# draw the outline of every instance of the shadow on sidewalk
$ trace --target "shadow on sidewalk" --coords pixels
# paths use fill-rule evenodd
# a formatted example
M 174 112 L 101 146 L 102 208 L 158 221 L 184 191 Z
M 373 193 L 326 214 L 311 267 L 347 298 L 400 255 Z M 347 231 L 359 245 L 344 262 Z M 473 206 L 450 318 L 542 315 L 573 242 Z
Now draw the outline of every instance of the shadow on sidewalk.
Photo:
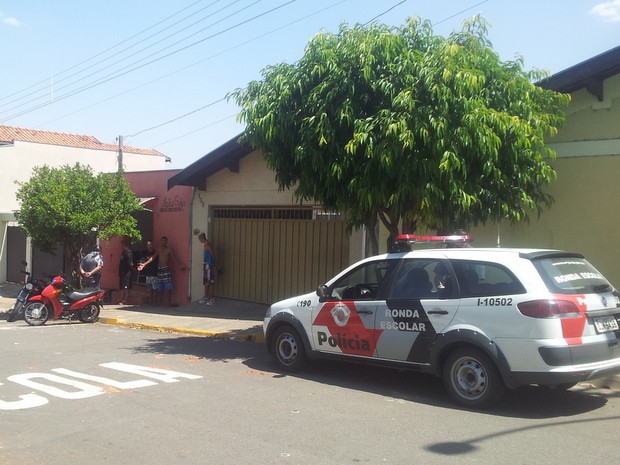
M 19 292 L 22 287 L 22 284 L 12 283 L 8 282 L 0 283 L 0 298 L 12 299 L 16 298 Z
M 191 316 L 201 316 L 206 318 L 229 319 L 255 321 L 259 322 L 263 320 L 269 305 L 230 299 L 218 298 L 214 304 L 210 306 L 194 302 L 184 305 L 167 307 L 147 304 L 143 305 L 104 305 L 104 308 L 114 309 L 144 313 L 162 315 Z

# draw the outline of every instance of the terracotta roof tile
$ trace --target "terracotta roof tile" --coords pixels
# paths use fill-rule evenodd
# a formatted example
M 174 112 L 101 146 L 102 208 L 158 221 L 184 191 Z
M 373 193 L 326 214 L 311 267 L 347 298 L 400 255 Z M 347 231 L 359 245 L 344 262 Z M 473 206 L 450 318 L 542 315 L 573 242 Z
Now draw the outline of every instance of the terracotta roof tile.
M 118 151 L 118 145 L 102 143 L 99 140 L 92 136 L 45 131 L 5 126 L 0 126 L 0 142 L 11 143 L 19 141 L 46 144 L 98 150 L 113 151 Z M 165 156 L 160 152 L 153 149 L 143 149 L 127 146 L 123 146 L 123 152 L 146 155 Z

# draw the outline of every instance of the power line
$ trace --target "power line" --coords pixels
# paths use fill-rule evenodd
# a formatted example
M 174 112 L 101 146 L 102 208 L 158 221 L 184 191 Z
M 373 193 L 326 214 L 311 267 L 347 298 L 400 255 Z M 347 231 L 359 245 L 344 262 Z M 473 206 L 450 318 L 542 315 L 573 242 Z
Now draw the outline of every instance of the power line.
M 70 71 L 80 67 L 85 64 L 113 50 L 165 22 L 204 0 L 199 0 L 195 2 L 171 15 L 124 40 L 72 66 L 54 74 L 54 76 L 59 76 L 65 74 Z M 47 78 L 20 90 L 4 96 L 0 98 L 0 102 L 6 99 L 20 94 L 42 84 L 47 88 L 48 79 Z M 27 97 L 39 91 L 39 89 L 7 103 L 11 103 Z M 202 11 L 207 8 L 220 1 L 221 0 L 214 0 L 216 1 L 197 11 Z M 84 71 L 84 70 L 72 74 L 66 78 L 60 79 L 63 81 Z M 188 16 L 168 27 L 164 31 L 169 28 L 188 18 Z M 150 36 L 139 42 L 140 43 L 153 36 Z M 122 52 L 132 47 L 129 47 L 120 51 Z M 108 57 L 106 60 L 110 59 L 112 57 Z M 153 35 L 161 33 L 162 31 Z
M 207 58 L 194 63 L 182 69 L 183 70 L 228 52 L 247 44 L 286 28 L 330 9 L 347 1 L 348 0 L 342 0 L 338 2 L 322 9 L 286 24 L 270 31 L 254 37 L 235 46 L 213 55 Z M 163 126 L 178 120 L 221 102 L 227 99 L 227 96 L 189 112 L 181 116 L 168 121 L 130 135 L 125 136 L 127 139 L 149 131 Z M 166 77 L 175 73 L 171 73 L 165 76 Z
M 224 121 L 228 120 L 237 116 L 237 112 L 233 113 L 220 119 L 203 126 L 191 131 L 180 135 L 173 138 L 160 143 L 155 144 L 150 148 L 160 147 L 158 146 L 164 145 L 195 133 L 216 125 Z
M 223 98 L 180 116 L 168 121 L 138 132 L 134 134 L 126 136 L 127 138 L 134 137 L 145 132 L 161 127 L 184 118 L 190 115 L 221 102 L 226 98 Z M 248 41 L 242 43 L 225 51 L 227 52 L 253 41 L 280 30 L 307 18 L 331 8 L 336 5 L 332 5 L 317 12 L 297 20 L 275 29 L 267 33 L 258 36 Z M 364 24 L 366 26 L 406 2 L 408 0 L 402 0 L 395 4 L 388 9 L 375 16 Z M 455 17 L 484 3 L 485 3 L 489 0 L 485 0 L 478 3 L 456 13 L 435 24 L 439 24 Z M 162 145 L 194 133 L 211 126 L 211 124 L 162 143 L 156 145 Z M 228 119 L 228 117 L 218 121 L 219 122 Z M 342 3 L 347 0 L 343 0 L 337 4 Z M 209 58 L 219 55 L 219 53 L 210 57 Z M 194 64 L 202 62 L 202 60 Z
M 407 1 L 408 0 L 401 0 L 400 2 L 396 4 L 391 7 L 373 18 L 365 23 L 364 22 L 364 26 L 366 26 L 394 9 Z
M 234 50 L 280 31 L 314 16 L 318 15 L 348 1 L 349 0 L 342 0 L 318 10 L 312 13 L 285 24 L 281 26 L 242 42 L 227 49 L 222 50 L 205 58 L 171 72 L 109 97 L 54 119 L 42 123 L 36 127 L 46 126 L 51 123 L 62 119 L 114 99 L 141 88 L 169 77 L 215 58 L 219 56 L 224 55 Z M 141 130 L 140 133 L 145 132 L 145 130 Z M 200 108 L 206 108 L 208 105 Z
M 460 11 L 448 17 L 447 17 L 440 21 L 433 23 L 434 26 L 440 24 L 456 17 L 474 8 L 487 2 L 489 0 L 483 0 L 478 3 Z
M 220 22 L 248 9 L 251 6 L 263 0 L 256 0 L 250 5 L 240 9 L 230 15 L 187 37 L 136 61 L 119 70 L 114 71 L 64 95 L 64 98 L 57 98 L 52 102 L 46 101 L 33 109 L 37 109 L 54 103 L 67 97 L 91 88 L 101 83 L 105 83 L 114 78 L 114 74 L 119 72 L 158 54 L 167 49 L 195 35 L 200 32 L 205 30 Z M 69 88 L 80 82 L 97 74 L 138 54 L 150 48 L 188 28 L 210 17 L 211 16 L 207 16 L 176 32 L 128 56 L 116 61 L 85 76 L 76 81 L 71 82 L 63 86 L 56 89 L 56 91 Z M 19 105 L 4 109 L 0 114 L 5 113 L 30 103 L 33 103 L 45 97 L 37 97 Z M 225 6 L 211 15 L 218 13 L 240 1 L 241 0 L 237 0 Z M 86 71 L 93 67 L 90 67 L 61 80 L 63 81 Z M 138 44 L 135 44 L 130 47 L 125 48 L 123 52 L 133 47 Z M 208 5 L 209 7 L 218 2 L 217 1 Z M 182 19 L 182 21 L 191 17 L 191 15 Z M 100 63 L 104 62 L 113 57 L 110 57 Z M 24 113 L 21 113 L 15 116 L 20 116 Z M 150 38 L 157 34 L 149 36 Z M 118 76 L 126 74 L 124 73 Z
M 166 125 L 184 118 L 190 115 L 202 110 L 210 107 L 216 104 L 226 100 L 225 97 L 207 104 L 201 107 L 162 123 L 126 136 L 125 137 L 129 138 L 137 136 L 142 133 L 150 131 Z
M 213 106 L 214 104 L 222 102 L 225 98 L 223 98 L 168 121 L 157 125 L 147 129 L 142 130 L 134 134 L 126 136 L 127 138 L 134 137 L 145 132 L 158 128 L 179 120 L 204 109 Z M 241 46 L 287 27 L 317 14 L 336 5 L 332 5 L 319 11 L 275 29 L 229 49 L 226 52 L 230 51 Z M 211 124 L 205 126 L 153 146 L 153 147 L 160 146 L 187 136 L 218 123 L 230 118 L 230 116 Z M 402 0 L 388 9 L 375 16 L 364 24 L 365 26 L 371 23 L 406 2 L 408 0 Z M 484 0 L 453 15 L 435 24 L 439 24 L 455 17 L 488 1 Z M 337 4 L 342 3 L 347 0 L 343 0 Z M 211 58 L 220 54 L 217 54 L 208 58 Z M 202 60 L 194 64 L 199 64 Z
M 60 96 L 53 102 L 46 102 L 36 105 L 16 114 L 14 114 L 0 121 L 1 123 L 50 105 L 55 102 L 60 101 L 125 75 L 166 58 L 181 52 L 213 38 L 240 27 L 293 3 L 298 0 L 290 0 L 280 5 L 258 14 L 250 18 L 228 27 L 218 32 L 175 50 L 169 53 L 132 68 L 127 69 L 123 72 L 119 71 L 115 73 L 111 73 L 101 78 L 97 81 L 87 84 L 75 90 Z
M 207 37 L 175 50 L 170 53 L 128 70 L 120 74 L 116 75 L 113 73 L 107 75 L 94 82 L 89 84 L 85 87 L 75 90 L 71 93 L 63 95 L 58 100 L 67 98 L 113 79 L 119 77 L 177 53 L 217 36 L 244 25 L 254 20 L 296 1 L 292 0 L 291 1 L 236 24 Z M 263 34 L 261 34 L 251 39 L 212 55 L 204 59 L 182 68 L 172 73 L 169 73 L 157 79 L 152 80 L 147 83 L 135 87 L 125 92 L 116 95 L 116 96 L 123 95 L 134 90 L 172 75 L 220 55 L 227 53 L 242 46 L 290 26 L 342 3 L 348 0 L 341 0 L 340 2 L 329 6 L 309 15 L 303 17 Z M 156 129 L 180 120 L 223 101 L 227 98 L 225 97 L 215 101 L 167 121 L 137 132 L 131 135 L 124 137 L 135 137 L 146 132 Z M 161 143 L 156 146 L 162 145 L 187 136 L 228 119 L 235 115 L 231 115 L 202 127 Z M 207 27 L 180 40 L 134 63 L 135 64 L 139 63 L 147 58 L 151 57 L 182 42 L 208 28 Z M 407 1 L 408 0 L 401 0 L 366 23 L 367 24 L 381 17 Z M 457 16 L 469 10 L 487 2 L 489 0 L 484 0 L 447 18 L 435 24 L 439 24 Z M 123 52 L 163 32 L 162 30 L 137 43 L 122 50 Z M 215 24 L 227 19 L 257 3 L 258 1 L 216 22 Z M 168 35 L 167 37 L 141 50 L 142 51 L 159 43 L 166 39 L 178 34 L 178 33 Z M 201 21 L 197 21 L 179 31 L 183 31 L 196 24 Z M 199 10 L 202 11 L 218 2 L 218 0 Z M 191 15 L 181 20 L 177 21 L 174 25 L 178 24 L 185 19 L 189 18 Z M 104 102 L 115 97 L 111 97 L 97 103 Z M 128 68 L 116 71 L 118 73 Z M 189 6 L 195 5 L 200 2 L 196 2 Z M 92 105 L 84 108 L 85 109 L 95 105 Z M 164 21 L 162 21 L 156 24 L 160 24 Z M 220 9 L 218 12 L 224 10 Z M 212 23 L 209 27 L 213 26 Z M 137 34 L 131 37 L 139 35 Z

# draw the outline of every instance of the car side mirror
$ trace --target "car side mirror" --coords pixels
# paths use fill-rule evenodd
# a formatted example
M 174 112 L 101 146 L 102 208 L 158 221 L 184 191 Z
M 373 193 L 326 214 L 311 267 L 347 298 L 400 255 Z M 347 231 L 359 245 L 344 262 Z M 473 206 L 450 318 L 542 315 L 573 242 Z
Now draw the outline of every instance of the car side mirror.
M 316 291 L 316 293 L 320 299 L 324 299 L 328 297 L 328 287 L 324 284 L 320 285 L 319 285 Z

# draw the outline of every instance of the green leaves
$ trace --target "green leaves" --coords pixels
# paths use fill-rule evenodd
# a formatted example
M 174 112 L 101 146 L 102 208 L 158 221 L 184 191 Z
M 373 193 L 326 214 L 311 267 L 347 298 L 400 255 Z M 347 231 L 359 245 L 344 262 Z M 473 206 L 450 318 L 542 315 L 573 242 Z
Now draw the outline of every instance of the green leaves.
M 318 201 L 328 208 L 346 212 L 350 228 L 370 223 L 377 214 L 391 233 L 397 230 L 402 218 L 422 226 L 447 229 L 506 218 L 516 221 L 526 220 L 531 211 L 539 212 L 553 201 L 544 188 L 555 176 L 547 161 L 552 154 L 545 146 L 545 138 L 554 135 L 564 118 L 562 109 L 568 102 L 568 96 L 536 87 L 531 80 L 541 72 L 524 72 L 522 57 L 502 63 L 486 37 L 488 25 L 477 16 L 464 23 L 463 28 L 447 37 L 434 36 L 430 23 L 415 17 L 397 29 L 378 24 L 349 27 L 344 23 L 337 34 L 319 33 L 307 45 L 304 56 L 296 63 L 271 66 L 263 70 L 263 80 L 253 82 L 231 94 L 241 108 L 240 119 L 247 124 L 245 138 L 262 151 L 282 190 L 294 187 L 298 199 Z
M 35 246 L 46 252 L 53 252 L 57 244 L 61 244 L 73 263 L 78 263 L 85 247 L 91 244 L 97 237 L 106 239 L 114 235 L 127 235 L 139 240 L 140 234 L 137 228 L 137 222 L 132 213 L 142 209 L 137 199 L 120 173 L 102 173 L 94 176 L 90 167 L 79 164 L 72 166 L 65 165 L 59 168 L 51 168 L 47 166 L 35 167 L 32 176 L 28 182 L 21 184 L 16 195 L 21 207 L 14 213 L 20 225 L 31 237 Z

